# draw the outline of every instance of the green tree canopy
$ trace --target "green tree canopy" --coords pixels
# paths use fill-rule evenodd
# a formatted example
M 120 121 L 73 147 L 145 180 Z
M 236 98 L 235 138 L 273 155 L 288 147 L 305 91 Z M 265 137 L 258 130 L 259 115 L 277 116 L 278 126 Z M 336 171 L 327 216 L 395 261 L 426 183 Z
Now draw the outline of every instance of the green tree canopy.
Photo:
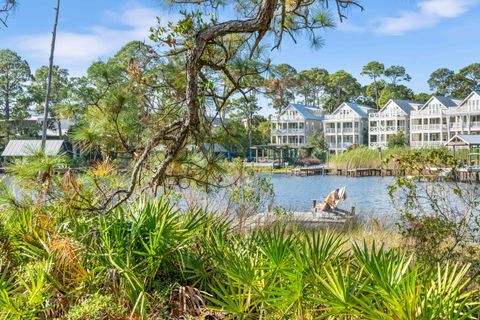
M 18 109 L 25 109 L 29 104 L 22 103 L 25 101 L 24 90 L 27 83 L 31 78 L 31 72 L 28 62 L 24 60 L 15 52 L 6 48 L 5 50 L 0 50 L 0 99 L 1 117 L 6 121 L 6 125 L 2 127 L 8 140 L 10 133 L 13 107 Z M 17 104 L 16 105 L 17 100 L 23 101 Z M 20 114 L 19 110 L 17 110 L 16 114 Z
M 135 41 L 127 44 L 123 47 L 111 58 L 106 61 L 97 61 L 90 66 L 86 77 L 76 80 L 74 90 L 75 99 L 83 111 L 79 119 L 79 123 L 75 129 L 73 135 L 74 139 L 81 141 L 89 150 L 99 150 L 104 154 L 111 152 L 133 155 L 144 137 L 144 132 L 148 131 L 148 121 L 153 121 L 154 119 L 147 120 L 149 114 L 157 113 L 153 105 L 163 98 L 145 84 L 150 81 L 154 85 L 159 84 L 155 79 L 154 73 L 158 71 L 158 66 L 149 57 L 151 47 Z M 170 65 L 164 71 L 168 79 L 174 79 L 174 75 L 168 71 L 172 69 Z M 164 111 L 168 114 L 166 106 Z M 178 85 L 172 82 L 172 86 Z
M 329 74 L 327 70 L 319 68 L 313 68 L 308 70 L 304 70 L 298 73 L 296 80 L 297 81 L 296 88 L 296 94 L 302 96 L 303 104 L 309 106 L 320 106 L 320 98 L 326 87 L 328 83 L 328 78 Z
M 398 66 L 392 66 L 386 69 L 384 73 L 386 77 L 390 79 L 390 84 L 395 85 L 399 82 L 406 81 L 410 81 L 411 79 L 410 75 L 407 74 L 406 71 L 405 67 L 396 65 Z
M 52 81 L 50 97 L 50 111 L 49 113 L 51 118 L 57 120 L 57 129 L 60 137 L 63 134 L 61 130 L 60 118 L 58 112 L 60 108 L 63 108 L 64 104 L 67 104 L 69 100 L 71 91 L 71 87 L 68 70 L 61 68 L 58 66 L 53 66 L 52 73 Z M 36 70 L 33 76 L 33 81 L 28 86 L 28 91 L 29 97 L 34 105 L 34 106 L 38 111 L 43 110 L 44 107 L 48 76 L 48 66 L 43 66 Z
M 378 110 L 381 106 L 378 104 L 379 94 L 382 88 L 382 84 L 380 84 L 379 80 L 385 73 L 385 68 L 384 64 L 376 61 L 372 61 L 365 65 L 362 70 L 361 75 L 365 75 L 369 77 L 373 82 L 369 86 L 374 94 L 374 102 Z
M 465 97 L 473 91 L 477 91 L 480 90 L 480 63 L 474 63 L 459 70 L 459 72 L 453 76 L 453 86 L 452 95 L 456 97 Z
M 407 87 L 403 85 L 395 85 L 389 84 L 381 91 L 379 99 L 379 104 L 382 106 L 386 104 L 390 99 L 395 99 L 412 100 L 416 97 L 413 91 Z
M 447 68 L 440 68 L 431 73 L 428 82 L 430 89 L 434 91 L 436 95 L 446 96 L 452 94 L 452 89 L 453 79 L 455 75 L 455 72 Z
M 328 83 L 325 89 L 325 97 L 324 110 L 329 113 L 335 110 L 341 103 L 346 102 L 353 102 L 357 98 L 361 91 L 361 86 L 359 82 L 350 74 L 343 70 L 341 70 L 329 75 Z
M 287 64 L 281 64 L 272 67 L 270 79 L 267 80 L 265 84 L 266 90 L 266 96 L 270 98 L 272 107 L 276 110 L 278 114 L 282 113 L 284 109 L 289 105 L 287 104 L 294 102 L 295 94 L 296 79 L 297 73 L 296 69 L 291 66 Z
M 428 101 L 430 99 L 431 95 L 431 94 L 421 92 L 419 93 L 415 93 L 414 98 L 415 101 L 424 102 Z

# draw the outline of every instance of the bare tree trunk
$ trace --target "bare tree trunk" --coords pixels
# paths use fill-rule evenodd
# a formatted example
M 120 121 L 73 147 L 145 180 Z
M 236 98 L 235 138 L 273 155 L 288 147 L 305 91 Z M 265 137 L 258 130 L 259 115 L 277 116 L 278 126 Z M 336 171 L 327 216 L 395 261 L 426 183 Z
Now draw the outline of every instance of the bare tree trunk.
M 47 134 L 47 127 L 49 108 L 52 79 L 53 65 L 55 46 L 56 35 L 58 22 L 60 6 L 60 0 L 57 0 L 57 5 L 55 9 L 56 10 L 55 19 L 52 36 L 51 48 L 49 61 L 49 65 L 47 85 L 45 100 L 44 113 L 42 131 L 41 149 L 44 153 L 46 144 Z

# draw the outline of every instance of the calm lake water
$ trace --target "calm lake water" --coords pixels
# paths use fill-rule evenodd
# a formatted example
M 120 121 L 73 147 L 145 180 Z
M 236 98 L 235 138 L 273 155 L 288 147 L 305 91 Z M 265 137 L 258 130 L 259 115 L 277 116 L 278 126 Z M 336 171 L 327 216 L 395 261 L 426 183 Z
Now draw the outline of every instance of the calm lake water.
M 275 203 L 280 206 L 293 211 L 309 211 L 312 205 L 312 200 L 322 201 L 331 191 L 337 188 L 346 187 L 347 193 L 347 200 L 339 206 L 348 210 L 354 205 L 358 215 L 366 217 L 385 216 L 392 216 L 396 213 L 390 201 L 387 188 L 393 183 L 394 177 L 370 177 L 350 178 L 342 176 L 305 176 L 303 177 L 285 174 L 274 174 L 270 177 L 274 187 L 275 195 Z

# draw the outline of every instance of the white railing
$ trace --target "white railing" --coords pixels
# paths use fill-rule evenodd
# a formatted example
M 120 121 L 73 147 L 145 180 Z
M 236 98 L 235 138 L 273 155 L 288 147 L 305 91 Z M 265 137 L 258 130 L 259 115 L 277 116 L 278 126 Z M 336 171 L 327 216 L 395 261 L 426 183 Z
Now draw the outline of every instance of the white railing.
M 439 130 L 443 127 L 442 126 L 441 124 L 426 124 L 422 125 L 412 125 L 411 128 L 412 131 L 417 131 L 434 130 Z
M 335 114 L 337 115 L 327 115 L 325 116 L 325 120 L 344 120 L 357 121 L 361 121 L 359 120 L 363 119 L 355 115 Z
M 273 135 L 280 134 L 305 134 L 305 130 L 303 129 L 272 129 L 271 132 Z
M 381 119 L 386 118 L 406 118 L 405 115 L 398 113 L 386 113 L 379 112 L 375 113 L 371 113 L 369 114 L 369 118 Z
M 470 125 L 471 128 L 480 128 L 480 121 L 473 121 L 475 122 L 471 122 Z
M 457 108 L 453 108 L 445 111 L 446 114 L 452 115 L 459 114 L 472 113 L 476 113 L 480 112 L 480 105 L 476 106 L 478 105 L 472 106 L 474 105 L 465 105 Z
M 328 134 L 340 134 L 338 135 L 345 134 L 357 133 L 359 132 L 359 128 L 353 128 L 350 127 L 346 128 L 336 128 L 338 129 L 332 128 L 326 128 L 325 131 Z
M 369 132 L 396 132 L 401 131 L 405 132 L 406 131 L 406 127 L 404 126 L 381 126 L 377 127 L 371 127 L 369 128 Z
M 337 131 L 339 132 L 341 131 L 334 128 L 326 128 L 325 130 L 327 134 L 330 133 L 336 133 Z
M 440 116 L 443 114 L 443 110 L 433 109 L 425 109 L 427 110 L 412 111 L 411 113 L 411 117 L 413 118 L 417 117 L 430 116 Z
M 474 121 L 469 123 L 471 124 L 469 125 L 468 126 L 468 122 L 460 123 L 451 123 L 450 125 L 450 129 L 453 130 L 468 130 L 470 127 L 470 129 L 475 128 L 475 129 L 480 128 L 480 121 Z
M 464 126 L 460 123 L 451 123 L 450 125 L 450 129 L 453 130 L 461 130 L 467 126 Z
M 282 115 L 284 116 L 273 116 L 272 118 L 272 122 L 279 122 L 277 123 L 286 122 L 303 122 L 304 119 L 302 117 L 298 116 L 288 116 Z
M 411 145 L 412 148 L 432 147 L 436 147 L 443 146 L 445 142 L 441 141 L 411 141 L 410 145 Z

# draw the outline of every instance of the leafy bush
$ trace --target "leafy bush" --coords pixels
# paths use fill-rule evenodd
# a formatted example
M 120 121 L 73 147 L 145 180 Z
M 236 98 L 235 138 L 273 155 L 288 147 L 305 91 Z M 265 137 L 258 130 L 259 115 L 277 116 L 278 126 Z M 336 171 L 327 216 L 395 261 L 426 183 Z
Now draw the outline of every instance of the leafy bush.
M 125 312 L 125 307 L 117 304 L 114 300 L 112 296 L 108 295 L 102 295 L 98 293 L 89 296 L 82 300 L 82 302 L 73 306 L 69 311 L 66 317 L 69 320 L 87 320 L 96 319 L 101 320 L 120 319 L 124 318 Z
M 407 147 L 409 146 L 409 142 L 407 138 L 404 133 L 404 132 L 401 131 L 396 134 L 389 137 L 388 142 L 388 148 L 402 148 Z
M 298 160 L 298 163 L 301 165 L 307 166 L 320 165 L 322 162 L 318 159 L 314 157 L 305 157 L 307 158 L 302 158 Z
M 448 260 L 473 262 L 475 266 L 475 273 L 480 270 L 480 256 L 471 254 L 472 249 L 478 250 L 480 246 L 478 242 L 480 234 L 480 204 L 479 200 L 480 188 L 479 184 L 458 183 L 457 176 L 460 161 L 445 149 L 426 151 L 416 151 L 393 158 L 401 167 L 402 175 L 397 177 L 394 184 L 388 188 L 391 198 L 401 214 L 401 218 L 399 222 L 401 229 L 419 258 L 432 262 Z M 437 168 L 433 171 L 429 168 Z

